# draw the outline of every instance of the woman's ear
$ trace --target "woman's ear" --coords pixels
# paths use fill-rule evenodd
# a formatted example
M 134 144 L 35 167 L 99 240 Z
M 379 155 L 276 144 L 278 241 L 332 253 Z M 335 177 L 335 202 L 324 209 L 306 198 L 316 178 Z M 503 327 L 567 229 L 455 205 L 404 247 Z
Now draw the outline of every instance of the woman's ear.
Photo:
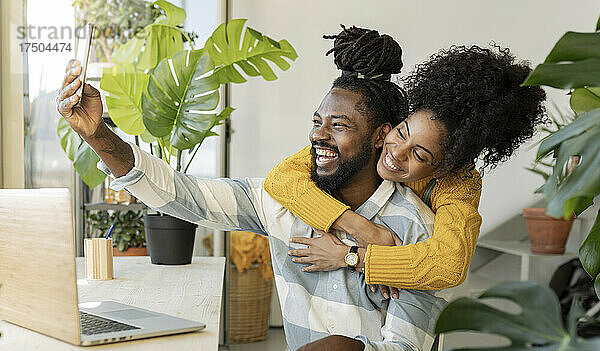
M 392 125 L 389 123 L 384 123 L 378 128 L 377 135 L 377 139 L 375 143 L 375 147 L 377 148 L 381 148 L 383 147 L 385 138 L 387 135 L 392 129 Z

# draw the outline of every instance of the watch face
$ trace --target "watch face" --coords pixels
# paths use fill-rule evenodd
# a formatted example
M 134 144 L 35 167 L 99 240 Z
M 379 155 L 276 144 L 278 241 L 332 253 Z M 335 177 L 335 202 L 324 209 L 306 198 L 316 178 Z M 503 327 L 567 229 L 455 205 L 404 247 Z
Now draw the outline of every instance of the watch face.
M 345 256 L 345 260 L 348 265 L 352 266 L 356 266 L 358 263 L 358 255 L 355 253 L 349 253 Z

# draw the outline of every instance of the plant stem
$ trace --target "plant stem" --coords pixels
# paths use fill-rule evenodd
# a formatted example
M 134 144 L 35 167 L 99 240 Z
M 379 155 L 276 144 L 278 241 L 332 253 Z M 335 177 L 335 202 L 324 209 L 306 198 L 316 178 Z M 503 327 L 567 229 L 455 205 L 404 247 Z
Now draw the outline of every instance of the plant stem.
M 158 154 L 157 156 L 161 159 L 163 159 L 162 147 L 159 139 L 157 139 L 158 147 L 158 151 L 157 149 Z
M 192 41 L 188 35 L 183 31 L 181 31 L 182 35 L 186 38 L 190 46 L 191 50 L 194 50 L 193 42 Z
M 182 155 L 181 151 L 179 150 L 178 149 L 177 158 L 177 165 L 176 169 L 178 172 L 181 171 Z
M 187 173 L 187 171 L 193 160 L 197 152 L 200 148 L 201 144 L 199 144 L 194 151 L 187 165 L 184 169 L 183 173 Z

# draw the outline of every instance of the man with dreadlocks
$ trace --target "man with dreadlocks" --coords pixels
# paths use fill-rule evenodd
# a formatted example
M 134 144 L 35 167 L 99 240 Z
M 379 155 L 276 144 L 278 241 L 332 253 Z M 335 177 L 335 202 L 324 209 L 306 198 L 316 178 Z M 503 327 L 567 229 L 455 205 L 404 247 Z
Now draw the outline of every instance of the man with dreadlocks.
M 290 242 L 290 237 L 315 237 L 314 230 L 269 196 L 263 188 L 263 179 L 202 179 L 176 172 L 165 162 L 122 140 L 106 127 L 101 118 L 102 107 L 98 91 L 90 86 L 86 87 L 81 107 L 74 107 L 78 99 L 74 93 L 81 82 L 76 78 L 81 68 L 78 62 L 69 62 L 58 100 L 58 110 L 71 126 L 93 148 L 103 161 L 100 167 L 117 177 L 110 186 L 114 189 L 126 189 L 153 209 L 205 226 L 225 230 L 245 230 L 268 236 L 277 288 L 281 304 L 288 349 L 320 350 L 428 350 L 432 347 L 434 322 L 446 302 L 433 292 L 402 290 L 400 299 L 386 299 L 367 288 L 363 274 L 353 269 L 352 257 L 356 252 L 349 253 L 349 268 L 316 274 L 303 272 L 302 265 L 291 261 L 287 251 L 296 246 Z M 399 73 L 402 66 L 400 46 L 391 37 L 369 30 L 352 27 L 333 37 L 336 64 L 343 74 L 335 81 L 313 116 L 313 127 L 309 135 L 313 148 L 314 179 L 335 196 L 357 209 L 357 213 L 377 223 L 382 223 L 382 218 L 393 219 L 395 232 L 402 233 L 401 238 L 406 244 L 425 240 L 432 231 L 433 213 L 407 188 L 380 179 L 375 167 L 385 136 L 396 123 L 407 114 L 407 100 L 402 90 L 388 80 L 392 74 Z M 338 238 L 353 246 L 353 239 L 338 231 Z

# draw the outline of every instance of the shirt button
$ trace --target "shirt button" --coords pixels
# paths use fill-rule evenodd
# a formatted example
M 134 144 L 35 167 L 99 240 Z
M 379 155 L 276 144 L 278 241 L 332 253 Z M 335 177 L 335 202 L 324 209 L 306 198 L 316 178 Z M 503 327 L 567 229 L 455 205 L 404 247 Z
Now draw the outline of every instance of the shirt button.
M 337 284 L 333 284 L 333 288 L 335 291 L 338 287 Z

